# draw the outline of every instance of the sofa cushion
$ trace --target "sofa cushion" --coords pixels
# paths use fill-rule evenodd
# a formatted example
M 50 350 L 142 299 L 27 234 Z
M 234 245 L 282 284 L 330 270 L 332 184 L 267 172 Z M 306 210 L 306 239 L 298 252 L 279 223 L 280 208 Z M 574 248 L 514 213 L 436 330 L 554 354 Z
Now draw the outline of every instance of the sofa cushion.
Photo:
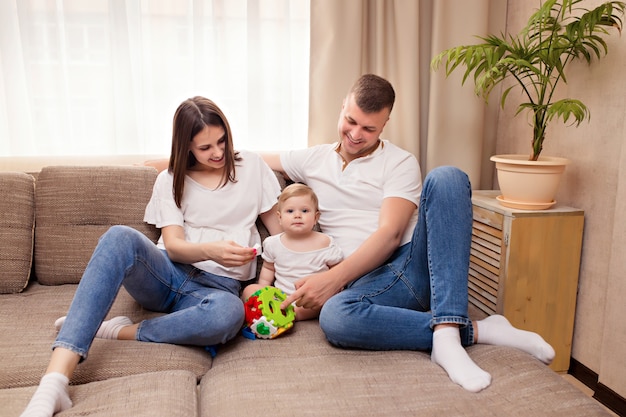
M 317 321 L 297 322 L 289 333 L 272 340 L 243 340 L 229 345 L 218 352 L 211 369 L 202 379 L 200 387 L 200 408 L 202 417 L 238 417 L 253 409 L 256 415 L 289 416 L 340 416 L 344 417 L 381 416 L 476 416 L 560 416 L 569 417 L 607 416 L 603 408 L 546 366 L 524 352 L 511 348 L 486 345 L 475 345 L 468 348 L 469 355 L 481 368 L 492 374 L 492 385 L 479 393 L 470 393 L 452 382 L 442 368 L 432 362 L 428 352 L 398 351 L 366 351 L 335 348 L 325 341 Z
M 112 225 L 121 224 L 130 226 L 142 232 L 155 242 L 159 235 L 158 229 L 143 222 L 145 207 L 150 198 L 157 173 L 153 168 L 134 166 L 83 167 L 61 166 L 44 167 L 38 175 L 35 196 L 35 216 L 36 226 L 35 249 L 35 274 L 39 282 L 46 285 L 55 285 L 69 283 L 78 283 L 96 245 L 100 236 Z
M 184 371 L 165 371 L 111 379 L 82 385 L 70 387 L 70 397 L 73 402 L 73 407 L 61 414 L 65 417 L 77 416 L 126 417 L 152 417 L 156 416 L 181 417 L 192 417 L 197 415 L 196 377 L 192 374 Z M 0 390 L 0 404 L 2 404 L 2 415 L 17 416 L 23 411 L 35 391 L 36 387 L 28 387 Z
M 1 295 L 0 305 L 0 389 L 30 386 L 38 383 L 48 364 L 51 352 L 51 346 L 57 334 L 54 328 L 54 320 L 66 314 L 76 289 L 76 284 L 48 286 L 33 282 L 22 293 Z M 200 347 L 181 346 L 168 344 L 127 341 L 95 339 L 87 359 L 79 364 L 71 379 L 71 384 L 81 384 L 123 376 L 167 370 L 184 370 L 195 375 L 198 380 L 211 367 L 212 359 L 209 353 Z M 126 316 L 135 322 L 161 314 L 145 310 L 122 288 L 109 313 L 109 318 L 120 315 Z
M 0 214 L 0 293 L 14 293 L 23 290 L 29 282 L 33 256 L 34 217 L 34 178 L 30 175 L 24 173 L 10 172 L 0 172 Z

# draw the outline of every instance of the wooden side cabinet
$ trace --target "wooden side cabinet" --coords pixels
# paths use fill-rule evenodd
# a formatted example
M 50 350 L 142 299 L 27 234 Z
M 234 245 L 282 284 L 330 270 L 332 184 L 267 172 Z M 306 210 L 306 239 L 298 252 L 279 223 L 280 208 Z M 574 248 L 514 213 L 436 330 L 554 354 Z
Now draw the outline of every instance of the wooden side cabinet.
M 557 372 L 566 372 L 569 368 L 576 302 L 584 218 L 583 210 L 558 205 L 546 210 L 522 210 L 505 208 L 496 199 L 500 191 L 474 191 L 472 200 L 473 206 L 473 231 L 471 249 L 469 277 L 469 302 L 488 315 L 496 313 L 504 315 L 515 327 L 539 333 L 556 350 L 556 356 L 550 367 Z

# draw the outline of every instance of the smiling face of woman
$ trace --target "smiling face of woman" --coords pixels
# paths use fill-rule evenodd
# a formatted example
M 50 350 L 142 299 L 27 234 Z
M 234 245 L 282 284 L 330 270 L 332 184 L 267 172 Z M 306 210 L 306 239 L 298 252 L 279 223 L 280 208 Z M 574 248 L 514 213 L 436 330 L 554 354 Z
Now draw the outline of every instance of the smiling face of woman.
M 226 138 L 224 128 L 220 126 L 206 125 L 204 129 L 194 136 L 188 148 L 197 161 L 196 168 L 202 167 L 206 170 L 214 170 L 223 171 L 225 164 L 225 158 Z

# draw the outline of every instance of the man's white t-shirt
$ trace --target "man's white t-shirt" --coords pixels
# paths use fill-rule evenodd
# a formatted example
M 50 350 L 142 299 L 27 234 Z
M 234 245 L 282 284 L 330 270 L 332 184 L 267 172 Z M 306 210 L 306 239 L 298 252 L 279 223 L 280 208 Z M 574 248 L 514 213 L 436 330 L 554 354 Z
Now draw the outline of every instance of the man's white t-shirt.
M 386 140 L 382 140 L 377 149 L 369 155 L 355 159 L 342 170 L 344 159 L 336 152 L 338 144 L 323 144 L 300 150 L 289 151 L 281 154 L 281 165 L 288 177 L 294 181 L 304 183 L 311 187 L 318 196 L 321 215 L 319 221 L 322 231 L 335 239 L 347 258 L 378 228 L 379 214 L 383 199 L 391 197 L 400 197 L 412 202 L 418 207 L 422 186 L 420 169 L 416 157 Z M 409 243 L 418 218 L 416 209 L 403 236 L 401 244 Z
M 227 240 L 231 240 L 245 247 L 251 247 L 262 242 L 255 223 L 258 215 L 269 210 L 275 205 L 281 188 L 274 173 L 257 154 L 243 151 L 239 153 L 242 159 L 236 163 L 236 182 L 228 182 L 223 188 L 211 189 L 207 188 L 186 176 L 181 209 L 176 206 L 173 194 L 173 176 L 166 170 L 159 174 L 154 185 L 152 196 L 146 208 L 144 221 L 159 228 L 171 225 L 183 226 L 186 240 L 194 243 Z M 254 278 L 256 271 L 256 260 L 242 267 L 225 267 L 213 261 L 204 261 L 192 264 L 200 269 L 218 275 L 244 281 Z M 162 236 L 157 243 L 159 248 L 165 249 Z

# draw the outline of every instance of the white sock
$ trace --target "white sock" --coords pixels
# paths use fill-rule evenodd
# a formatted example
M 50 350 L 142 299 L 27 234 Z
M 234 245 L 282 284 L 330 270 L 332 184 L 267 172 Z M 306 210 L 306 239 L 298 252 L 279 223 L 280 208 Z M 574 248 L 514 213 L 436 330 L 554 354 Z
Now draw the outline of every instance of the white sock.
M 105 339 L 117 339 L 118 334 L 122 327 L 134 324 L 128 317 L 123 316 L 119 316 L 103 322 L 97 332 L 95 337 Z M 63 325 L 66 318 L 66 316 L 63 316 L 55 321 L 55 327 L 58 332 Z
M 473 362 L 461 344 L 459 329 L 455 327 L 444 327 L 433 332 L 433 346 L 431 354 L 431 360 L 443 368 L 448 374 L 451 380 L 468 391 L 473 392 L 478 392 L 489 386 L 491 382 L 491 378 L 490 374 L 484 371 Z
M 506 346 L 519 349 L 532 355 L 546 364 L 551 363 L 555 355 L 555 351 L 539 334 L 532 332 L 518 329 L 512 326 L 508 320 L 503 316 L 499 315 L 493 315 L 476 322 L 478 337 L 476 343 Z
M 37 389 L 26 408 L 20 417 L 52 417 L 54 413 L 60 412 L 72 407 L 72 403 L 69 397 L 68 387 L 69 381 L 65 375 L 57 372 L 52 372 L 43 376 Z

